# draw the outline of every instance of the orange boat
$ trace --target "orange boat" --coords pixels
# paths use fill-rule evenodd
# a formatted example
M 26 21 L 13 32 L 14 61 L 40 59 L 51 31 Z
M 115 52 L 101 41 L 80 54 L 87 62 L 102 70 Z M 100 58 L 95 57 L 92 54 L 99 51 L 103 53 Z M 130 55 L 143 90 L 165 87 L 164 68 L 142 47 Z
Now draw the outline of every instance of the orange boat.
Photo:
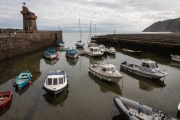
M 12 95 L 13 94 L 12 91 L 7 91 L 5 92 L 0 92 L 0 108 L 4 107 L 6 105 L 10 102 Z

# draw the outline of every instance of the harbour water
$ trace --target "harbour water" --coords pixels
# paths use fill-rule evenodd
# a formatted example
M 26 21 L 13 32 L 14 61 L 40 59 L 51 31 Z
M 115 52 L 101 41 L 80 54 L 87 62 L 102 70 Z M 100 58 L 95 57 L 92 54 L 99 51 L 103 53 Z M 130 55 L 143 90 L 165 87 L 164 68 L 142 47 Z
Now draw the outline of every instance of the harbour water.
M 43 50 L 31 55 L 9 59 L 4 63 L 0 62 L 0 91 L 5 91 L 9 90 L 13 91 L 13 99 L 9 104 L 0 110 L 0 120 L 71 120 L 102 120 L 123 119 L 122 116 L 118 116 L 118 112 L 113 102 L 113 98 L 116 96 L 122 96 L 144 104 L 158 110 L 165 112 L 175 118 L 180 118 L 177 112 L 177 107 L 180 101 L 180 93 L 179 95 L 180 87 L 180 64 L 171 62 L 170 57 L 166 57 L 155 55 L 152 53 L 144 53 L 140 56 L 134 56 L 125 54 L 121 52 L 121 48 L 116 48 L 117 52 L 115 56 L 104 55 L 102 58 L 93 58 L 85 56 L 80 56 L 79 59 L 70 59 L 65 57 L 65 52 L 60 51 L 59 46 L 52 46 L 59 52 L 59 60 L 50 61 L 43 58 Z M 141 77 L 120 69 L 120 64 L 124 61 L 137 64 L 141 64 L 142 59 L 146 59 L 149 58 L 157 62 L 160 68 L 168 72 L 168 76 L 166 76 L 164 80 L 151 80 Z M 51 70 L 55 70 L 60 69 L 66 72 L 68 76 L 69 87 L 63 90 L 63 92 L 55 96 L 46 92 L 43 88 L 42 90 L 44 80 L 47 74 Z M 95 63 L 98 64 L 108 63 L 106 62 L 114 64 L 121 73 L 123 77 L 118 84 L 110 83 L 99 79 L 88 72 L 88 66 Z M 32 83 L 19 91 L 13 87 L 13 79 L 22 71 L 27 69 L 33 74 Z M 63 39 L 65 42 L 65 47 L 75 47 L 75 43 L 79 40 L 79 33 L 63 33 Z M 88 34 L 84 33 L 82 41 L 87 45 L 83 48 L 87 49 Z M 77 49 L 81 51 L 82 49 Z

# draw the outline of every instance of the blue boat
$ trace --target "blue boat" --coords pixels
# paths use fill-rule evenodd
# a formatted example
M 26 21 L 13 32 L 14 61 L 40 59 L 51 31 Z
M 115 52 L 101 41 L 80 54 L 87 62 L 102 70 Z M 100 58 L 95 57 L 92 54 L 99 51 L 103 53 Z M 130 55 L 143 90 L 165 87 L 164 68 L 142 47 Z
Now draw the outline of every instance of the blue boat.
M 65 45 L 64 41 L 60 41 L 59 43 L 58 41 L 58 45 L 61 47 Z
M 15 78 L 14 85 L 20 89 L 27 85 L 28 83 L 31 79 L 31 73 L 27 70 L 25 71 L 23 71 Z
M 67 50 L 65 56 L 66 57 L 73 58 L 77 58 L 78 57 L 78 53 L 77 50 L 72 48 L 72 49 Z
M 45 52 L 44 53 L 44 57 L 45 57 L 49 59 L 53 59 L 58 57 L 59 56 L 57 52 L 52 48 L 47 48 Z

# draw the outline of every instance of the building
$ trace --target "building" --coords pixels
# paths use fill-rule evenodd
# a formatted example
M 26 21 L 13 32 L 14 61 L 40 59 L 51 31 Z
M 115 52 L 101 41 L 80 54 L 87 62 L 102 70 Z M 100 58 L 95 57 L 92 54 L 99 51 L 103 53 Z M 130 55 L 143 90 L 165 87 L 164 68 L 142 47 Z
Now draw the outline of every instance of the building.
M 36 22 L 37 16 L 35 16 L 35 13 L 30 12 L 27 7 L 23 6 L 22 5 L 22 9 L 21 13 L 23 16 L 23 31 L 26 33 L 34 33 L 38 31 L 37 28 L 37 26 Z

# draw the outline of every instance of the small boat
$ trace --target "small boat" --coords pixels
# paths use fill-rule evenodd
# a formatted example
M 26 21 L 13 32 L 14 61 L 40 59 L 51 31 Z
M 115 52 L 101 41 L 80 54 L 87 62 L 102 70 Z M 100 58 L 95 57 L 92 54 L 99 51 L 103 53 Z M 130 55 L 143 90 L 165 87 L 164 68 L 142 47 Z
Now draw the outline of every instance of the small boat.
M 109 47 L 111 48 L 107 49 L 107 53 L 110 54 L 115 54 L 116 52 L 116 51 L 114 47 Z
M 75 43 L 76 47 L 78 47 L 82 48 L 86 45 L 83 43 L 82 44 L 81 37 L 82 36 L 81 31 L 80 20 L 79 18 L 79 22 L 80 34 L 80 41 L 77 41 L 76 45 Z
M 15 79 L 14 84 L 14 86 L 18 87 L 20 89 L 27 85 L 29 81 L 30 81 L 32 76 L 30 72 L 27 70 L 26 71 L 22 71 Z
M 99 77 L 99 78 L 110 82 L 117 83 L 119 82 L 122 77 L 122 76 L 113 64 L 105 64 L 101 65 L 93 64 L 94 65 L 90 65 L 89 68 L 89 72 L 93 74 L 94 76 Z
M 104 45 L 102 44 L 101 44 L 98 46 L 100 50 L 103 54 L 106 52 L 106 49 Z
M 62 51 L 66 51 L 69 50 L 69 46 L 68 48 L 60 47 L 61 52 Z
M 160 67 L 159 69 L 158 66 L 156 62 L 151 60 L 146 59 L 144 60 L 143 60 L 141 65 L 137 65 L 128 63 L 125 61 L 123 63 L 122 62 L 120 66 L 121 68 L 136 74 L 152 79 L 165 77 L 167 74 L 167 73 L 161 70 L 160 71 Z
M 171 117 L 167 115 L 162 113 L 161 111 L 155 110 L 154 109 L 143 104 L 126 98 L 122 97 L 114 97 L 113 101 L 116 107 L 121 114 L 129 120 L 176 120 L 176 119 Z
M 68 85 L 67 80 L 67 75 L 64 71 L 58 70 L 54 71 L 50 71 L 47 76 L 44 82 L 44 89 L 54 94 L 58 94 L 59 93 Z
M 86 44 L 82 43 L 82 41 L 78 41 L 75 45 L 77 46 L 75 47 L 83 48 L 85 45 Z
M 175 55 L 171 54 L 170 57 L 171 55 L 171 60 L 176 62 L 180 62 L 180 56 L 179 55 Z
M 72 48 L 72 49 L 67 50 L 65 56 L 66 57 L 73 58 L 77 58 L 78 57 L 78 53 L 77 50 Z
M 8 91 L 4 92 L 0 92 L 0 108 L 2 108 L 7 105 L 10 101 L 12 97 L 12 93 L 13 95 L 12 91 Z
M 65 45 L 64 41 L 60 41 L 59 43 L 58 41 L 58 45 L 61 47 Z
M 178 109 L 180 112 L 180 104 L 179 102 Z
M 125 48 L 123 48 L 123 52 L 124 52 L 128 54 L 141 54 L 142 51 L 138 51 L 132 50 Z
M 89 50 L 85 50 L 84 53 L 87 55 L 94 57 L 98 56 L 102 56 L 103 54 L 98 47 L 89 47 Z
M 88 42 L 88 47 L 98 47 L 98 45 L 96 41 L 97 40 L 91 40 L 89 44 Z
M 57 52 L 52 48 L 47 48 L 45 52 L 44 53 L 44 57 L 50 59 L 54 59 L 58 57 L 59 56 Z

